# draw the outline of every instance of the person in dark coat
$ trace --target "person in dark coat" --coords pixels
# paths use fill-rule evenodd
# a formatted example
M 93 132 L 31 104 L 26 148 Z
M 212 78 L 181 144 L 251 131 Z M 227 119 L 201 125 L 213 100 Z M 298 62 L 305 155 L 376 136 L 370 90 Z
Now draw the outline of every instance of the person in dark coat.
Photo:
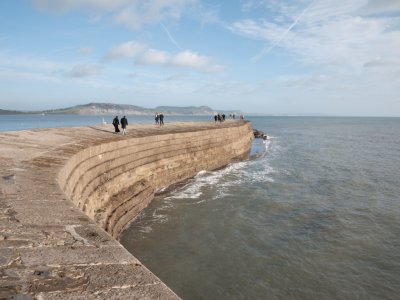
M 159 123 L 159 115 L 156 111 L 155 118 L 155 124 L 158 125 Z
M 163 119 L 164 121 L 164 117 L 163 113 L 160 113 L 159 116 L 159 120 L 160 126 L 163 125 L 164 125 L 164 122 Z
M 115 133 L 116 133 L 120 132 L 119 127 L 120 122 L 119 121 L 118 116 L 114 116 L 116 117 L 114 118 L 112 123 L 115 129 Z
M 126 127 L 128 124 L 128 120 L 127 122 L 126 116 L 123 116 L 122 120 L 121 118 L 121 122 L 122 134 L 125 135 L 126 135 Z
M 215 123 L 216 123 L 218 118 L 216 113 L 214 116 Z

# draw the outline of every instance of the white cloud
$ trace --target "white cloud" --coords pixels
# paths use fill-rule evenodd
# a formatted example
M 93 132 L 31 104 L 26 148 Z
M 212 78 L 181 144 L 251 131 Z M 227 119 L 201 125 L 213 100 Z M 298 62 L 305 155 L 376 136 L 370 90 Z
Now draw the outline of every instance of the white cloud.
M 378 58 L 366 62 L 364 65 L 364 67 L 400 67 L 400 59 L 386 59 Z
M 167 52 L 153 49 L 149 49 L 141 56 L 137 59 L 136 63 L 143 65 L 150 65 L 171 66 L 188 68 L 210 72 L 216 73 L 217 72 L 221 72 L 226 68 L 220 65 L 214 64 L 210 58 L 188 50 L 182 51 L 174 55 Z
M 171 59 L 170 64 L 174 65 L 179 66 L 198 69 L 204 68 L 212 64 L 209 58 L 187 50 L 178 53 L 174 56 Z
M 102 14 L 110 14 L 111 18 L 116 22 L 126 26 L 134 30 L 138 30 L 144 25 L 151 24 L 171 19 L 175 20 L 179 19 L 187 7 L 191 7 L 198 3 L 198 0 L 111 0 L 36 0 L 32 0 L 34 5 L 41 10 L 56 13 L 66 13 L 75 10 L 89 12 L 91 21 L 97 22 L 102 19 Z
M 45 11 L 60 13 L 65 13 L 74 10 L 79 10 L 99 12 L 103 12 L 112 11 L 116 9 L 120 8 L 132 2 L 128 0 L 112 0 L 114 1 L 106 0 L 52 0 L 33 0 L 33 4 L 38 8 Z
M 302 12 L 298 9 L 297 14 L 285 16 L 289 21 L 283 24 L 271 22 L 270 20 L 254 20 L 248 19 L 235 22 L 228 28 L 235 33 L 250 38 L 266 42 L 264 50 L 276 46 L 279 51 L 285 51 L 295 55 L 300 62 L 308 65 L 317 66 L 333 67 L 356 71 L 361 69 L 365 63 L 378 57 L 384 57 L 390 60 L 400 59 L 400 17 L 362 17 L 357 13 L 367 4 L 366 0 L 345 1 L 341 0 L 334 1 L 329 0 L 315 1 L 299 20 L 295 27 L 290 27 L 295 19 Z
M 103 58 L 104 61 L 108 61 L 126 58 L 132 58 L 145 51 L 147 47 L 145 44 L 135 41 L 130 41 L 121 44 L 111 49 Z
M 148 49 L 142 56 L 138 58 L 137 63 L 143 65 L 168 65 L 171 59 L 171 55 L 166 52 L 153 49 Z
M 248 19 L 235 22 L 228 28 L 235 33 L 243 36 L 258 40 L 265 41 L 276 42 L 284 32 L 285 32 L 286 28 L 276 24 L 262 20 L 256 20 Z
M 246 12 L 257 9 L 258 10 L 265 9 L 274 13 L 274 17 L 281 21 L 285 20 L 289 21 L 294 19 L 298 15 L 300 11 L 309 5 L 311 6 L 305 17 L 307 21 L 325 20 L 328 18 L 343 15 L 372 15 L 384 13 L 394 13 L 400 11 L 400 1 L 396 0 L 323 0 L 298 0 L 294 1 L 264 0 L 242 0 L 242 10 Z
M 368 3 L 368 0 L 354 0 L 350 1 L 346 0 L 317 0 L 310 2 L 309 8 L 302 19 L 303 23 L 312 24 L 318 22 L 324 22 L 328 19 L 335 18 L 352 15 L 357 17 L 357 12 Z
M 79 64 L 81 65 L 77 65 L 73 66 L 71 70 L 65 73 L 65 76 L 69 77 L 78 78 L 88 77 L 100 75 L 102 70 L 100 66 L 96 65 L 86 64 Z
M 252 19 L 248 18 L 232 22 L 228 29 L 240 36 L 253 40 L 252 45 L 259 45 L 264 60 L 258 62 L 266 67 L 275 67 L 271 60 L 288 58 L 288 66 L 277 72 L 276 76 L 265 77 L 264 99 L 272 99 L 271 106 L 275 106 L 276 111 L 289 112 L 293 106 L 293 111 L 326 112 L 337 114 L 362 114 L 381 115 L 398 114 L 399 108 L 389 102 L 397 99 L 400 92 L 400 1 L 386 0 L 379 1 L 357 0 L 303 0 L 299 1 L 257 0 L 244 1 L 243 11 L 249 12 L 256 8 L 258 13 L 262 8 L 266 13 L 265 18 Z M 254 55 L 260 52 L 255 50 Z
M 149 0 L 147 1 L 132 1 L 130 5 L 124 8 L 117 14 L 116 19 L 117 22 L 125 25 L 134 30 L 138 30 L 144 25 L 159 22 L 165 20 L 171 19 L 175 19 L 175 20 L 180 18 L 185 7 L 193 4 L 198 1 L 192 0 Z
M 362 12 L 368 14 L 376 14 L 390 12 L 388 13 L 399 12 L 400 10 L 400 1 L 396 0 L 369 0 L 367 6 L 363 7 Z

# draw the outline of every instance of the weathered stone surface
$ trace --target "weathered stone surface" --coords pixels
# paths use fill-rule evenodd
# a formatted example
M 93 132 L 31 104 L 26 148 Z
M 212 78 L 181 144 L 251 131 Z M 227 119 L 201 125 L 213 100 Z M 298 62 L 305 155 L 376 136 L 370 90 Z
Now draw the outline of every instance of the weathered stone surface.
M 174 299 L 179 298 L 114 239 L 150 202 L 159 189 L 193 176 L 199 171 L 219 168 L 233 161 L 248 157 L 253 135 L 250 123 L 242 121 L 228 121 L 222 124 L 206 123 L 174 123 L 159 127 L 140 125 L 130 125 L 128 136 L 114 135 L 109 127 L 90 127 L 34 130 L 0 133 L 0 299 L 156 299 Z

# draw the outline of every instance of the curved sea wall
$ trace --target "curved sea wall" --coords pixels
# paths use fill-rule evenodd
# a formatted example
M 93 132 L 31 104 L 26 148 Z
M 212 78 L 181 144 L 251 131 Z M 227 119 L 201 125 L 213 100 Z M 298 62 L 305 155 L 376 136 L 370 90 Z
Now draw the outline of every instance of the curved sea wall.
M 248 157 L 253 137 L 251 123 L 243 121 L 230 121 L 222 124 L 206 123 L 191 123 L 169 124 L 161 128 L 153 126 L 130 126 L 131 130 L 127 136 L 111 134 L 110 129 L 103 127 L 93 127 L 53 129 L 0 133 L 0 189 L 1 228 L 0 245 L 0 299 L 23 294 L 39 299 L 108 299 L 121 298 L 130 299 L 143 297 L 173 299 L 178 297 L 114 239 L 150 202 L 159 189 L 194 176 L 200 171 L 220 168 L 233 161 L 244 159 Z
M 212 170 L 222 167 L 235 160 L 241 160 L 248 157 L 252 136 L 249 123 L 242 126 L 180 133 L 174 133 L 133 138 L 89 147 L 72 156 L 59 174 L 58 180 L 66 195 L 93 220 L 113 236 L 117 237 L 121 232 L 149 203 L 157 190 L 196 175 L 200 170 Z

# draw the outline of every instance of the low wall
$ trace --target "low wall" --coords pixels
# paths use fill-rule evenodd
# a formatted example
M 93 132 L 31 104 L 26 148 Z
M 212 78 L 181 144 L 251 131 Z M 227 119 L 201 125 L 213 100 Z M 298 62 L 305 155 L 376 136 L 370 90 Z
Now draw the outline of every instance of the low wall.
M 114 135 L 102 127 L 90 128 L 36 130 L 0 134 L 0 160 L 2 180 L 0 186 L 1 229 L 0 250 L 0 299 L 22 294 L 42 299 L 87 299 L 138 298 L 143 297 L 172 299 L 178 297 L 116 241 L 98 227 L 103 229 L 115 238 L 150 202 L 158 189 L 194 176 L 201 170 L 210 170 L 220 168 L 233 161 L 248 158 L 253 136 L 251 122 L 233 121 L 221 125 L 212 123 L 194 123 L 168 124 L 162 128 L 151 126 L 137 126 L 126 136 Z M 71 206 L 69 200 L 76 204 Z

